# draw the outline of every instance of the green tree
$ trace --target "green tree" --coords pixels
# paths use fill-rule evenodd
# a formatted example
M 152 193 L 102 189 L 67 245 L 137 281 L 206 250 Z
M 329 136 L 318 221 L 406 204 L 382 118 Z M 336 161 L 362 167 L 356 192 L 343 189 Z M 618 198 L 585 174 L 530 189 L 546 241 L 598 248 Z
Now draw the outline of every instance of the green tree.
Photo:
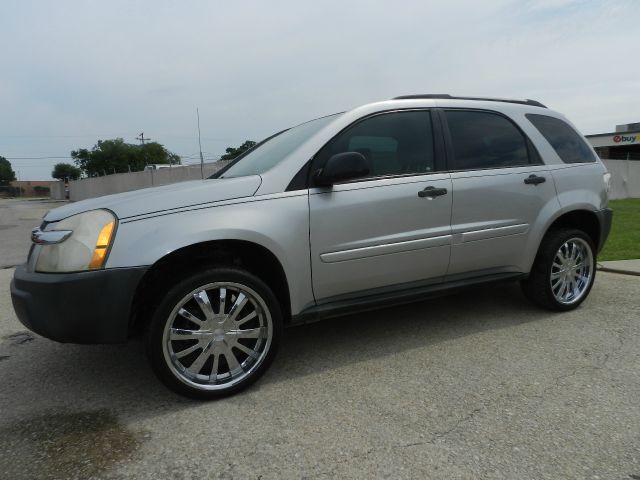
M 226 154 L 222 155 L 220 159 L 223 160 L 229 160 L 234 158 L 238 156 L 248 150 L 252 148 L 256 145 L 256 141 L 246 140 L 243 144 L 236 148 L 230 147 L 226 148 Z
M 80 178 L 81 172 L 80 168 L 68 163 L 59 163 L 55 165 L 51 175 L 53 178 L 61 180 L 76 180 Z
M 0 186 L 6 186 L 10 184 L 10 182 L 15 181 L 16 179 L 15 173 L 12 169 L 11 164 L 4 156 L 0 156 Z
M 142 171 L 147 164 L 180 164 L 180 157 L 173 153 L 157 142 L 151 142 L 141 145 L 125 143 L 122 138 L 106 140 L 99 140 L 91 150 L 81 149 L 72 151 L 71 156 L 78 167 L 88 176 L 92 176 L 115 173 L 122 173 L 130 171 Z

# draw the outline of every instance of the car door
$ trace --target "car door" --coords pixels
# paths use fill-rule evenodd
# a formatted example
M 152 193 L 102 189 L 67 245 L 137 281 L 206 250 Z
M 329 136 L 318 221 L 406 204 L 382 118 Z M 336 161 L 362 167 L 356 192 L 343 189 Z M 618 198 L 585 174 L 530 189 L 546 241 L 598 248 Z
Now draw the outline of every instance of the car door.
M 536 236 L 540 226 L 537 220 L 545 209 L 558 209 L 554 181 L 531 142 L 512 120 L 496 112 L 470 110 L 448 109 L 442 111 L 452 183 L 452 239 L 451 258 L 447 280 L 454 280 L 488 274 L 526 271 L 525 259 L 528 249 L 537 248 Z
M 400 289 L 418 283 L 424 284 L 441 282 L 447 270 L 450 250 L 451 181 L 449 174 L 441 171 L 443 151 L 440 132 L 434 136 L 434 124 L 439 129 L 428 110 L 404 110 L 377 114 L 360 120 L 343 131 L 320 150 L 313 160 L 312 172 L 317 171 L 334 154 L 357 150 L 367 159 L 370 172 L 366 177 L 328 187 L 312 187 L 309 191 L 310 221 L 310 247 L 314 296 L 320 302 L 347 294 L 357 296 L 375 293 L 381 289 Z

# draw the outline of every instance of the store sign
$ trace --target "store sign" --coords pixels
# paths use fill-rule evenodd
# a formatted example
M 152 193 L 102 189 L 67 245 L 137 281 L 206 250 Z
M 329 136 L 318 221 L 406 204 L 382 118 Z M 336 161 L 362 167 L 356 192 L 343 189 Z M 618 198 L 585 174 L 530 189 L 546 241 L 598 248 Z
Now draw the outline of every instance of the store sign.
M 636 134 L 634 135 L 615 135 L 613 138 L 613 142 L 617 144 L 631 144 L 640 142 L 640 135 Z

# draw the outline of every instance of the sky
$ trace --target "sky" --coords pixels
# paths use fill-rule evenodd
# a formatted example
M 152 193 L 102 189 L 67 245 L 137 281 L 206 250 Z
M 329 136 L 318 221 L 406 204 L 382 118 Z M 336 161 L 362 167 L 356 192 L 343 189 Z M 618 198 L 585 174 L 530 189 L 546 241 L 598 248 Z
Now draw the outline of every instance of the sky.
M 197 107 L 199 111 L 204 158 L 214 161 L 229 146 L 236 146 L 248 139 L 257 141 L 277 131 L 310 119 L 405 94 L 431 93 L 535 99 L 568 116 L 584 134 L 611 132 L 617 124 L 640 121 L 640 64 L 638 60 L 640 0 L 426 0 L 362 1 L 343 0 L 303 1 L 219 1 L 117 0 L 55 1 L 3 0 L 0 6 L 0 155 L 9 159 L 20 180 L 48 180 L 54 163 L 71 161 L 70 150 L 92 147 L 98 140 L 120 137 L 133 144 L 140 132 L 183 157 L 186 163 L 198 163 Z

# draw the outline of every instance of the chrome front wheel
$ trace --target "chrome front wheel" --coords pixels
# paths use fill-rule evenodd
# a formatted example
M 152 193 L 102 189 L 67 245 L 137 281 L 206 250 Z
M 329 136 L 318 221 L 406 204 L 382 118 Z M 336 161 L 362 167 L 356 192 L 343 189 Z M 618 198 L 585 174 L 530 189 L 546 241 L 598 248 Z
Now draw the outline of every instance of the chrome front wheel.
M 251 384 L 265 371 L 273 357 L 279 340 L 282 322 L 279 306 L 272 292 L 261 280 L 249 273 L 241 270 L 219 268 L 197 274 L 180 283 L 170 290 L 154 315 L 147 339 L 147 348 L 150 359 L 156 373 L 165 384 L 179 393 L 198 398 L 215 398 L 233 393 Z

